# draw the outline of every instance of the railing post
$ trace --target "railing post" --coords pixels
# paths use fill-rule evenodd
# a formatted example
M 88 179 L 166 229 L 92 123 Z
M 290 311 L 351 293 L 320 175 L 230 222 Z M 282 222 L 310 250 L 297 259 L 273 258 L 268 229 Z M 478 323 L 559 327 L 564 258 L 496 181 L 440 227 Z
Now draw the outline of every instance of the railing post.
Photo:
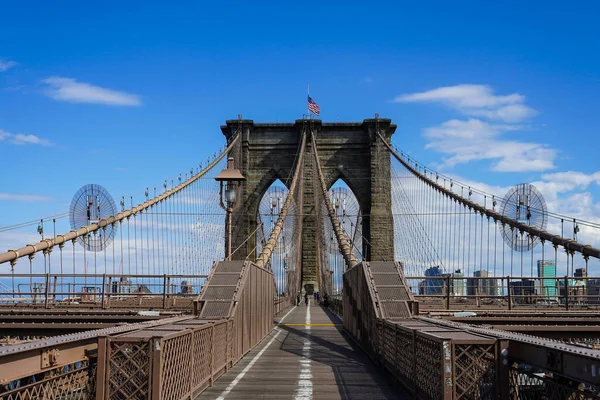
M 510 388 L 509 376 L 510 370 L 508 356 L 508 340 L 502 339 L 498 339 L 496 343 L 496 367 L 497 371 L 496 378 L 496 385 L 498 389 L 497 398 L 500 400 L 509 400 Z
M 568 277 L 567 274 L 564 278 L 565 294 L 565 305 L 567 312 L 569 309 L 569 292 L 568 281 Z
M 45 308 L 49 308 L 49 275 L 47 272 L 45 275 Z
M 211 326 L 211 333 L 210 337 L 211 343 L 210 350 L 211 348 L 210 361 L 210 377 L 209 386 L 212 386 L 214 381 L 214 346 L 215 342 L 214 337 L 214 323 L 212 323 Z
M 512 289 L 510 283 L 510 276 L 507 276 L 506 278 L 507 288 L 508 306 L 508 308 L 509 312 L 512 308 L 512 304 L 511 291 Z
M 107 393 L 106 376 L 107 354 L 110 345 L 109 342 L 109 337 L 105 336 L 98 337 L 97 363 L 96 378 L 96 387 L 95 400 L 103 400 L 108 397 L 109 393 Z
M 106 307 L 109 308 L 110 308 L 110 302 L 112 287 L 112 276 L 109 276 L 108 285 L 108 289 L 106 303 L 107 301 Z
M 446 284 L 446 310 L 449 310 L 450 308 L 450 276 L 447 276 L 445 286 Z
M 165 273 L 163 276 L 163 309 L 166 309 L 167 307 L 167 276 Z
M 105 305 L 106 287 L 106 274 L 103 274 L 102 280 L 102 284 L 101 303 L 101 308 L 104 309 L 105 309 Z
M 56 300 L 57 284 L 58 276 L 56 275 L 54 276 L 53 289 L 53 304 L 56 304 Z

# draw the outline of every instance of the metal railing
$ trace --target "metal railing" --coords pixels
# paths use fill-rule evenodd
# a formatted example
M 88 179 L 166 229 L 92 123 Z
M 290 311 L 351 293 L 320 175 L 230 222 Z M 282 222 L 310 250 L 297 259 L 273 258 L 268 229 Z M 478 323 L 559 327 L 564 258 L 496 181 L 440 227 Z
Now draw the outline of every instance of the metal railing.
M 569 379 L 548 371 L 525 364 L 514 362 L 510 366 L 509 375 L 510 397 L 517 399 L 537 399 L 560 400 L 566 399 L 573 400 L 587 400 L 600 398 L 599 393 L 599 388 L 594 386 L 580 383 Z
M 197 310 L 199 317 L 152 329 L 106 338 L 99 350 L 97 399 L 139 399 L 174 400 L 194 398 L 222 374 L 235 364 L 267 335 L 273 328 L 273 315 L 290 302 L 288 297 L 279 298 L 274 296 L 275 290 L 272 273 L 252 263 L 241 261 L 227 261 L 215 264 L 205 288 L 198 301 Z
M 274 311 L 275 315 L 276 315 L 292 306 L 292 298 L 289 296 L 279 296 L 274 299 Z
M 328 308 L 338 316 L 342 316 L 343 314 L 343 300 L 342 296 L 332 296 L 328 301 Z
M 15 278 L 12 287 L 4 286 L 4 291 L 0 292 L 0 307 L 35 307 L 56 308 L 60 307 L 73 308 L 156 308 L 160 309 L 175 308 L 191 308 L 192 302 L 200 291 L 208 275 L 146 275 L 101 274 L 95 275 L 87 274 L 0 274 L 0 281 Z
M 423 276 L 409 276 L 407 280 L 415 297 L 420 303 L 421 308 L 441 308 L 445 310 L 477 307 L 482 308 L 498 308 L 510 310 L 514 308 L 533 308 L 594 309 L 600 307 L 600 277 L 542 277 L 520 276 L 490 277 Z
M 234 334 L 233 320 L 222 320 L 213 322 L 189 320 L 151 331 L 144 330 L 114 337 L 102 338 L 99 346 L 98 371 L 98 383 L 96 391 L 96 399 L 127 399 L 175 399 L 192 398 L 210 385 L 219 376 L 234 364 L 232 335 Z
M 91 399 L 95 390 L 96 364 L 95 359 L 91 360 L 88 359 L 62 366 L 58 368 L 52 369 L 29 379 L 16 382 L 12 382 L 0 389 L 0 400 L 59 399 L 68 399 L 72 400 L 85 399 Z
M 388 372 L 405 386 L 416 398 L 429 399 L 482 399 L 502 398 L 502 390 L 508 390 L 502 387 L 498 370 L 501 366 L 498 362 L 498 348 L 496 339 L 432 325 L 379 320 L 378 325 L 378 341 L 373 345 L 377 350 L 378 359 Z

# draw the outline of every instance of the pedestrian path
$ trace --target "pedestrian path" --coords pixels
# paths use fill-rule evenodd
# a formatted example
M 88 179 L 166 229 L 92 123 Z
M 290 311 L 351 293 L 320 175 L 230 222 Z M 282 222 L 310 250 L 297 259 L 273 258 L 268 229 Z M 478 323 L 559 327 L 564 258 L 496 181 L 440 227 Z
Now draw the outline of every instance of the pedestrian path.
M 234 367 L 216 381 L 214 385 L 201 394 L 199 399 L 235 400 L 242 399 L 269 399 L 328 400 L 339 399 L 350 400 L 409 399 L 408 394 L 392 383 L 351 340 L 343 330 L 342 321 L 328 310 L 311 304 L 291 308 L 275 320 L 275 329 Z

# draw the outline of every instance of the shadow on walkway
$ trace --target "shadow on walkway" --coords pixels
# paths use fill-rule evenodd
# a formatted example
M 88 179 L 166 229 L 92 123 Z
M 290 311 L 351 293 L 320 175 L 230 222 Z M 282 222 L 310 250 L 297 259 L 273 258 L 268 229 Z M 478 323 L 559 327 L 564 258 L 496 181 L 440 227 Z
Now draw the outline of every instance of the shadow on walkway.
M 309 329 L 293 326 L 280 325 L 279 328 L 287 333 L 281 344 L 280 349 L 300 357 L 307 357 L 303 349 L 305 341 L 311 341 L 310 352 L 307 358 L 314 362 L 328 365 L 334 373 L 336 385 L 341 399 L 349 400 L 370 399 L 408 399 L 409 397 L 401 388 L 394 386 L 394 384 L 384 371 L 375 365 L 344 329 L 339 317 L 327 309 L 318 307 L 313 307 L 317 313 L 323 312 L 335 327 L 327 327 L 313 326 Z

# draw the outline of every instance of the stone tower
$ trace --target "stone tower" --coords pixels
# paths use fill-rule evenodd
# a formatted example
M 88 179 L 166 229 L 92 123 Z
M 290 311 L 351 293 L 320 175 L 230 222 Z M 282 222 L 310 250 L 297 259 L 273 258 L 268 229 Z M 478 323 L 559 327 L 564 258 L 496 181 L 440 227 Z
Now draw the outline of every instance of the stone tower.
M 391 164 L 389 151 L 376 133 L 378 129 L 385 140 L 389 141 L 396 128 L 389 119 L 366 119 L 362 122 L 324 123 L 320 120 L 297 120 L 293 123 L 256 123 L 252 120 L 227 120 L 221 129 L 228 142 L 240 131 L 242 136 L 229 155 L 234 158 L 236 166 L 247 179 L 242 188 L 241 205 L 233 215 L 233 249 L 241 248 L 234 254 L 233 259 L 244 259 L 250 254 L 256 257 L 256 238 L 252 237 L 241 245 L 256 229 L 256 217 L 260 201 L 269 187 L 278 179 L 285 183 L 292 173 L 303 131 L 308 130 L 310 135 L 315 133 L 318 155 L 328 189 L 339 179 L 343 180 L 356 196 L 363 216 L 362 227 L 364 236 L 362 253 L 365 259 L 371 261 L 394 260 L 393 223 L 391 205 Z M 320 269 L 316 247 L 316 209 L 313 180 L 318 178 L 312 168 L 313 148 L 308 139 L 303 169 L 302 244 L 301 271 L 302 287 L 310 293 L 317 283 Z

